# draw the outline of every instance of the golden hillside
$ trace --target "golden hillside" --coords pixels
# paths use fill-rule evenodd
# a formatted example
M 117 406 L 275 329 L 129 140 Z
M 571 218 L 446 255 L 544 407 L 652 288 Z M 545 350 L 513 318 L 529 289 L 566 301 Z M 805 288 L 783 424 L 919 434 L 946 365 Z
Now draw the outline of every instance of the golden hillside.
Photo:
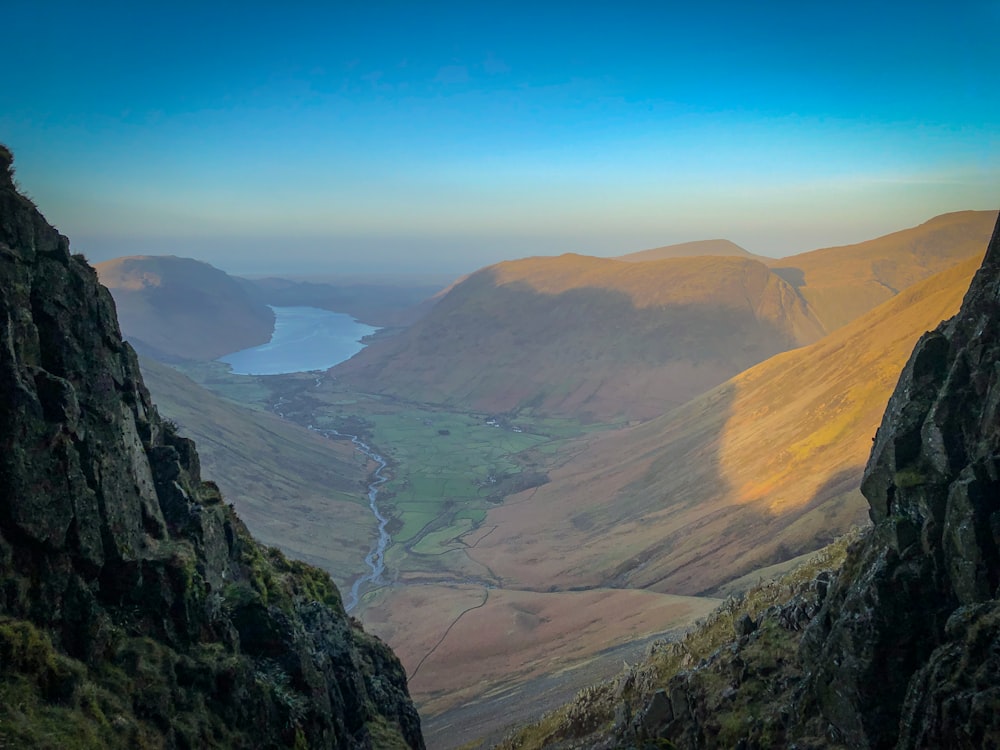
M 964 259 L 981 254 L 991 235 L 997 216 L 997 211 L 961 211 L 938 216 L 920 225 L 857 244 L 821 249 L 766 262 L 777 273 L 790 282 L 808 303 L 812 312 L 828 331 L 833 331 L 908 287 Z
M 551 473 L 551 483 L 511 498 L 490 513 L 485 524 L 498 528 L 471 553 L 510 584 L 544 591 L 555 580 L 563 587 L 607 585 L 651 588 L 661 592 L 692 594 L 708 592 L 733 577 L 816 548 L 867 515 L 857 487 L 872 439 L 898 374 L 919 335 L 956 311 L 982 256 L 978 256 L 913 287 L 812 346 L 777 355 L 665 415 L 635 428 L 592 439 L 578 455 Z

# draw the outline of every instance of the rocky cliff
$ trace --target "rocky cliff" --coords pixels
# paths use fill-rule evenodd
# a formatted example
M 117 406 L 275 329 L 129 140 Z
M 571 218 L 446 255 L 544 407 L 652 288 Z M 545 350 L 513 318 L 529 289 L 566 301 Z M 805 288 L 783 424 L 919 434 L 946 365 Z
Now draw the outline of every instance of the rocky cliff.
M 314 748 L 423 747 L 418 716 L 408 696 L 404 671 L 391 651 L 344 614 L 339 593 L 326 574 L 257 544 L 212 483 L 201 480 L 196 447 L 159 417 L 140 376 L 135 354 L 121 339 L 112 300 L 82 256 L 70 255 L 68 243 L 13 186 L 10 152 L 0 146 L 0 747 L 279 747 Z
M 870 504 L 874 530 L 858 553 L 850 558 L 826 604 L 803 639 L 802 660 L 809 674 L 806 708 L 815 706 L 829 736 L 854 748 L 919 747 L 980 748 L 1000 744 L 1000 427 L 1000 226 L 998 222 L 982 266 L 972 283 L 958 315 L 920 339 L 890 400 L 861 485 Z

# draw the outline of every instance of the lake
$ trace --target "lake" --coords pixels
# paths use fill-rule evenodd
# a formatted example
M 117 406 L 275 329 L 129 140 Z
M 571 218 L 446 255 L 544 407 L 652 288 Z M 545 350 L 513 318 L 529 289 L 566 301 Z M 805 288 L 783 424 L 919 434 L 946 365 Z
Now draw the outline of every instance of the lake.
M 326 369 L 350 358 L 364 347 L 360 339 L 380 329 L 359 322 L 349 315 L 311 307 L 271 307 L 276 318 L 271 342 L 220 357 L 219 361 L 230 365 L 234 373 L 250 375 L 270 375 Z

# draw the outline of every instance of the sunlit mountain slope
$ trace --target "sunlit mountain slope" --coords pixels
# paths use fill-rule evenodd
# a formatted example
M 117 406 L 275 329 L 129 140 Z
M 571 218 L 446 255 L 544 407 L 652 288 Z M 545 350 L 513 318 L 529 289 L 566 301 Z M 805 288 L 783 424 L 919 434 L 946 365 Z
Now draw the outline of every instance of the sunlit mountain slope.
M 545 590 L 556 580 L 561 587 L 608 585 L 651 588 L 668 593 L 705 593 L 731 578 L 817 547 L 867 515 L 857 487 L 876 427 L 898 374 L 919 335 L 956 311 L 981 255 L 913 287 L 812 346 L 777 355 L 665 415 L 633 429 L 593 439 L 584 451 L 550 473 L 551 483 L 511 498 L 490 513 L 484 525 L 498 527 L 470 553 L 513 585 Z
M 990 237 L 997 215 L 997 211 L 961 211 L 938 216 L 920 225 L 857 244 L 821 249 L 766 262 L 774 271 L 790 282 L 809 304 L 811 310 L 827 331 L 833 331 L 906 288 L 966 258 L 980 256 Z

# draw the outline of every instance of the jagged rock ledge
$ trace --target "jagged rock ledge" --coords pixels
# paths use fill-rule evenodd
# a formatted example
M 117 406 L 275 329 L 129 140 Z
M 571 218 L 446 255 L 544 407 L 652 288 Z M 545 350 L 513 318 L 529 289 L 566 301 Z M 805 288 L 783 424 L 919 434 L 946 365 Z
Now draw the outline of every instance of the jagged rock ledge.
M 1000 220 L 958 315 L 920 338 L 888 404 L 862 483 L 875 527 L 863 548 L 848 563 L 829 601 L 803 639 L 802 660 L 810 674 L 804 711 L 814 706 L 829 735 L 846 745 L 860 748 L 983 747 L 1000 745 L 1000 520 Z
M 257 544 L 213 483 L 202 480 L 195 445 L 160 418 L 142 381 L 134 352 L 122 341 L 111 298 L 82 256 L 69 254 L 69 244 L 14 187 L 11 152 L 0 146 L 0 746 L 65 747 L 196 747 L 423 748 L 419 718 L 408 696 L 404 670 L 389 649 L 345 615 L 339 593 L 327 574 Z

